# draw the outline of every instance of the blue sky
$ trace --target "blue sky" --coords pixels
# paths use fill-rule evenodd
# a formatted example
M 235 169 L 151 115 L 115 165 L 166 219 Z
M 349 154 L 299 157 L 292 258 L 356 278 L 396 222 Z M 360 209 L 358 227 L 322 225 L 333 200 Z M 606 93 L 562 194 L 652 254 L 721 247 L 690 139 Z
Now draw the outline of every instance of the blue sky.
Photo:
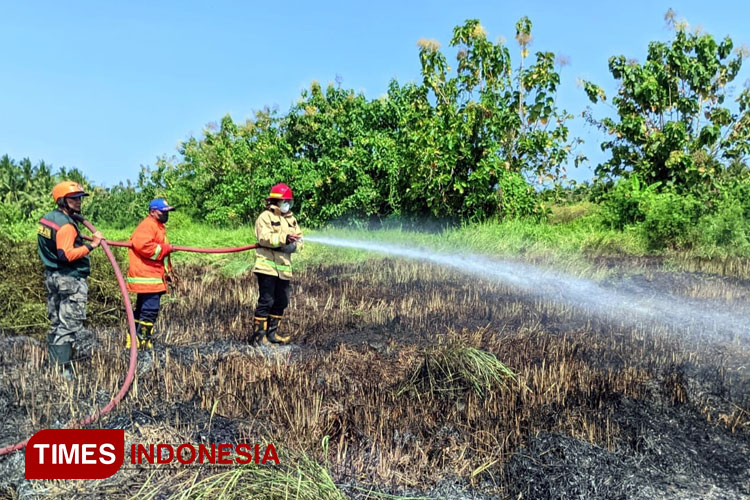
M 393 77 L 402 82 L 419 80 L 418 38 L 435 38 L 446 47 L 454 26 L 469 18 L 479 18 L 492 40 L 503 35 L 515 51 L 514 23 L 527 14 L 534 24 L 532 50 L 550 50 L 570 58 L 570 65 L 563 69 L 558 104 L 579 116 L 589 101 L 575 82 L 580 78 L 595 80 L 611 94 L 615 84 L 607 71 L 608 56 L 622 54 L 643 60 L 649 40 L 669 40 L 663 14 L 671 7 L 691 23 L 718 37 L 731 36 L 737 45 L 750 42 L 750 1 L 660 1 L 611 2 L 591 1 L 548 2 L 398 1 L 256 2 L 24 2 L 0 0 L 0 154 L 81 169 L 92 180 L 109 186 L 136 177 L 141 165 L 153 165 L 158 156 L 176 154 L 177 144 L 227 113 L 242 121 L 267 104 L 285 112 L 312 80 L 328 83 L 340 75 L 343 85 L 377 99 Z M 577 118 L 571 129 L 588 142 L 582 149 L 594 162 L 603 158 L 598 146 L 603 138 Z M 738 88 L 750 77 L 750 60 L 746 62 L 737 84 Z M 572 176 L 580 180 L 592 177 L 591 168 L 580 168 Z

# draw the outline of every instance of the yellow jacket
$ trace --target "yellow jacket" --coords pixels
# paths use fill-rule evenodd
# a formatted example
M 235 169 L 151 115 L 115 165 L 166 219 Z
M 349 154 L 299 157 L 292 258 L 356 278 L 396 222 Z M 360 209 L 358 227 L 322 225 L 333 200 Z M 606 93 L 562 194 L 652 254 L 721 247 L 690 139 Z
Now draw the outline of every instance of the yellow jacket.
M 255 235 L 259 246 L 255 252 L 255 262 L 252 272 L 276 276 L 287 281 L 292 278 L 292 271 L 291 254 L 280 250 L 285 246 L 287 235 L 292 234 L 302 237 L 302 233 L 293 214 L 289 212 L 283 216 L 277 206 L 271 205 L 257 218 L 255 225 Z M 296 246 L 296 250 L 301 250 L 303 241 L 299 241 Z

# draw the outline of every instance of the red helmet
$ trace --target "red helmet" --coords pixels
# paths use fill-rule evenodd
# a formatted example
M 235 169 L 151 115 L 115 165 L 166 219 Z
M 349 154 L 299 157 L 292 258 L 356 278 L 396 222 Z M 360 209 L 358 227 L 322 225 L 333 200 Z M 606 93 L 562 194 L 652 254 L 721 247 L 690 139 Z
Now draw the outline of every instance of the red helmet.
M 292 200 L 293 196 L 291 188 L 285 184 L 281 183 L 272 187 L 269 195 L 266 200 L 278 199 L 281 200 Z

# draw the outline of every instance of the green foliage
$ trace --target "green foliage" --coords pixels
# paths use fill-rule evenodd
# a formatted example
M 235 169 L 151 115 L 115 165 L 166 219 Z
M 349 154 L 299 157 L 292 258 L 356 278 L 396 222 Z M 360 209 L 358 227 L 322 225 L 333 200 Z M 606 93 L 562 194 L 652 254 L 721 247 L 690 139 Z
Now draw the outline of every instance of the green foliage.
M 539 197 L 534 189 L 529 185 L 521 174 L 516 172 L 508 172 L 499 179 L 498 200 L 501 217 L 509 219 L 514 219 L 527 217 L 538 220 L 545 219 L 549 212 L 549 210 L 544 204 L 540 202 Z
M 733 186 L 723 186 L 718 196 L 715 200 L 712 193 L 706 193 L 702 196 L 680 192 L 673 188 L 659 191 L 659 182 L 647 186 L 639 181 L 637 175 L 633 174 L 616 183 L 603 197 L 599 213 L 605 226 L 619 230 L 634 229 L 640 232 L 649 250 L 661 250 L 665 248 L 688 249 L 698 245 L 704 248 L 715 247 L 733 248 L 739 252 L 744 252 L 750 240 L 750 183 L 745 181 L 735 182 Z
M 43 161 L 34 166 L 26 157 L 19 162 L 16 162 L 5 155 L 0 158 L 0 199 L 2 203 L 0 210 L 0 223 L 4 226 L 37 219 L 55 206 L 51 196 L 52 189 L 57 182 L 62 179 L 62 175 L 78 174 L 70 177 L 88 184 L 77 171 L 68 171 L 64 170 L 59 174 L 53 174 L 51 167 Z
M 417 106 L 430 111 L 418 117 L 410 139 L 416 154 L 415 168 L 410 171 L 410 194 L 424 204 L 422 211 L 435 215 L 454 214 L 468 220 L 481 220 L 493 215 L 505 216 L 538 215 L 539 209 L 528 204 L 524 190 L 515 189 L 520 174 L 534 174 L 540 181 L 560 179 L 572 147 L 565 122 L 573 117 L 556 107 L 555 98 L 560 78 L 555 68 L 555 55 L 550 52 L 537 52 L 533 61 L 528 61 L 531 38 L 531 21 L 524 17 L 516 25 L 520 54 L 518 66 L 514 72 L 510 51 L 502 42 L 491 43 L 478 20 L 469 20 L 454 29 L 451 46 L 458 48 L 456 76 L 450 76 L 450 68 L 436 41 L 421 40 L 419 44 L 424 88 L 428 91 L 429 106 L 423 99 Z M 525 198 L 516 202 L 508 198 L 517 192 Z M 506 207 L 515 207 L 516 213 L 505 213 Z M 509 190 L 502 189 L 503 184 L 515 187 Z
M 718 43 L 711 34 L 688 32 L 685 23 L 674 23 L 674 12 L 669 11 L 666 18 L 675 26 L 675 38 L 669 42 L 650 42 L 645 63 L 641 64 L 622 55 L 609 58 L 609 71 L 619 83 L 618 95 L 611 100 L 618 118 L 594 119 L 590 112 L 584 114 L 589 121 L 608 133 L 613 138 L 603 143 L 601 148 L 611 152 L 611 158 L 595 170 L 599 176 L 620 176 L 630 172 L 636 173 L 648 184 L 661 182 L 663 188 L 673 186 L 682 192 L 702 188 L 712 188 L 730 162 L 745 163 L 750 153 L 750 89 L 743 90 L 736 100 L 738 109 L 733 112 L 726 104 L 731 83 L 740 71 L 746 52 L 740 49 L 732 55 L 733 41 L 728 37 Z M 602 89 L 591 82 L 584 82 L 584 90 L 592 102 L 606 101 L 606 97 Z
M 399 148 L 397 139 L 399 106 L 406 105 L 413 87 L 400 87 L 392 81 L 388 94 L 379 100 L 367 101 L 363 95 L 329 85 L 325 91 L 315 82 L 308 91 L 304 91 L 297 103 L 290 111 L 285 121 L 286 139 L 294 157 L 291 181 L 301 197 L 299 216 L 309 224 L 316 225 L 346 217 L 363 218 L 380 218 L 401 211 L 404 169 L 402 157 L 403 150 Z
M 696 241 L 704 246 L 713 245 L 721 247 L 736 249 L 738 252 L 742 252 L 750 247 L 750 182 L 740 182 L 725 190 L 714 211 L 702 218 L 698 226 Z
M 565 123 L 571 116 L 555 107 L 555 97 L 559 80 L 552 52 L 538 52 L 530 63 L 531 22 L 525 18 L 517 25 L 521 54 L 517 70 L 513 69 L 509 49 L 501 43 L 491 43 L 476 19 L 455 28 L 451 44 L 459 48 L 457 69 L 454 75 L 435 42 L 419 42 L 423 83 L 401 85 L 392 80 L 386 95 L 373 100 L 334 84 L 324 88 L 314 81 L 285 115 L 266 109 L 242 125 L 226 115 L 218 125 L 208 127 L 200 138 L 191 138 L 181 146 L 181 160 L 161 159 L 151 175 L 156 185 L 164 188 L 172 203 L 184 206 L 189 215 L 213 223 L 234 225 L 251 222 L 262 208 L 271 185 L 285 181 L 294 189 L 297 216 L 308 228 L 343 219 L 359 221 L 400 216 L 429 216 L 467 221 L 499 217 L 544 216 L 544 212 L 522 174 L 547 182 L 561 178 L 572 146 Z
M 667 247 L 683 248 L 689 246 L 692 239 L 691 229 L 695 226 L 702 212 L 701 203 L 690 194 L 682 195 L 668 191 L 656 194 L 648 194 L 641 199 L 641 210 L 646 215 L 640 229 L 644 232 L 645 239 L 649 248 L 655 250 Z
M 622 230 L 628 225 L 643 222 L 646 216 L 644 209 L 644 202 L 656 192 L 659 184 L 646 185 L 642 183 L 637 175 L 635 174 L 618 181 L 610 191 L 603 197 L 601 214 L 603 222 L 608 226 L 614 229 Z
M 93 185 L 79 170 L 62 167 L 56 172 L 42 160 L 35 166 L 27 158 L 17 162 L 4 155 L 0 160 L 0 199 L 4 202 L 0 206 L 0 224 L 5 234 L 15 240 L 23 238 L 32 224 L 56 206 L 51 195 L 54 185 L 63 180 L 73 180 L 82 184 L 90 196 L 84 199 L 82 213 L 96 224 L 106 224 L 118 227 L 126 227 L 134 224 L 147 214 L 148 202 L 156 191 L 153 177 L 142 171 L 137 186 L 125 185 L 121 184 L 109 189 Z
M 82 211 L 87 218 L 97 224 L 105 224 L 112 227 L 123 228 L 129 227 L 136 223 L 148 213 L 148 204 L 151 199 L 143 191 L 139 191 L 128 183 L 127 185 L 120 184 L 108 189 L 96 187 L 92 190 L 91 195 Z
M 612 156 L 596 169 L 599 178 L 591 184 L 566 181 L 564 165 L 586 159 L 572 152 L 580 140 L 570 138 L 567 122 L 573 117 L 555 105 L 560 76 L 553 52 L 530 53 L 533 25 L 527 17 L 516 22 L 517 57 L 503 41 L 491 42 L 479 21 L 473 18 L 454 28 L 449 44 L 456 51 L 455 70 L 434 40 L 418 41 L 421 82 L 402 84 L 392 80 L 385 95 L 373 100 L 335 84 L 311 84 L 285 114 L 266 107 L 242 124 L 227 116 L 181 144 L 179 157 L 161 157 L 153 168 L 142 169 L 136 182 L 105 188 L 93 186 L 77 169 L 54 172 L 43 161 L 34 167 L 27 158 L 17 163 L 5 156 L 0 159 L 0 224 L 4 234 L 16 241 L 31 237 L 35 220 L 55 206 L 49 193 L 56 182 L 66 178 L 80 181 L 92 195 L 84 201 L 83 212 L 88 219 L 112 232 L 131 228 L 146 214 L 148 201 L 162 195 L 180 209 L 171 219 L 170 228 L 192 228 L 193 222 L 247 229 L 263 207 L 271 185 L 284 181 L 295 191 L 295 213 L 304 227 L 312 228 L 343 220 L 356 227 L 369 227 L 370 222 L 438 220 L 450 224 L 484 221 L 547 220 L 554 206 L 554 223 L 587 228 L 589 248 L 614 248 L 621 244 L 612 231 L 625 231 L 623 248 L 641 250 L 643 242 L 652 250 L 710 245 L 747 247 L 750 212 L 750 88 L 744 90 L 729 104 L 730 86 L 740 70 L 747 49 L 734 50 L 731 38 L 716 41 L 711 35 L 689 31 L 669 11 L 668 19 L 676 29 L 670 42 L 651 42 L 643 65 L 620 56 L 610 58 L 609 68 L 620 87 L 612 102 L 615 115 L 598 120 L 584 115 L 612 137 L 602 145 Z M 591 82 L 583 82 L 583 90 L 594 103 L 607 100 L 603 89 Z M 524 252 L 523 241 L 552 236 L 539 226 L 513 243 Z

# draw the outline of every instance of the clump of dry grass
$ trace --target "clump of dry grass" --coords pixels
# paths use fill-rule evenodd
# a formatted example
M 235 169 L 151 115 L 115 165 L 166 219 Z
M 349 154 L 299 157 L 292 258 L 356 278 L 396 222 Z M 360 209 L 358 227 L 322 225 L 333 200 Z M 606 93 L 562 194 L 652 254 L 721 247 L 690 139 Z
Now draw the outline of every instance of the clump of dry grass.
M 398 395 L 409 393 L 414 395 L 419 399 L 428 394 L 432 397 L 447 397 L 451 398 L 463 394 L 468 390 L 474 390 L 478 396 L 483 397 L 495 390 L 505 386 L 506 380 L 516 378 L 515 373 L 501 362 L 492 354 L 473 347 L 461 345 L 457 343 L 453 343 L 434 349 L 430 349 L 424 352 L 422 362 L 412 375 L 398 391 Z
M 288 499 L 311 500 L 343 500 L 347 498 L 336 485 L 328 471 L 314 460 L 304 454 L 293 456 L 279 457 L 283 465 L 259 465 L 249 464 L 200 478 L 201 473 L 197 472 L 191 475 L 184 474 L 178 479 L 171 479 L 167 486 L 156 481 L 151 484 L 147 483 L 131 498 L 141 500 L 165 499 L 170 500 L 206 499 L 217 500 L 261 499 L 274 500 Z M 166 486 L 174 492 L 167 497 L 163 493 Z

